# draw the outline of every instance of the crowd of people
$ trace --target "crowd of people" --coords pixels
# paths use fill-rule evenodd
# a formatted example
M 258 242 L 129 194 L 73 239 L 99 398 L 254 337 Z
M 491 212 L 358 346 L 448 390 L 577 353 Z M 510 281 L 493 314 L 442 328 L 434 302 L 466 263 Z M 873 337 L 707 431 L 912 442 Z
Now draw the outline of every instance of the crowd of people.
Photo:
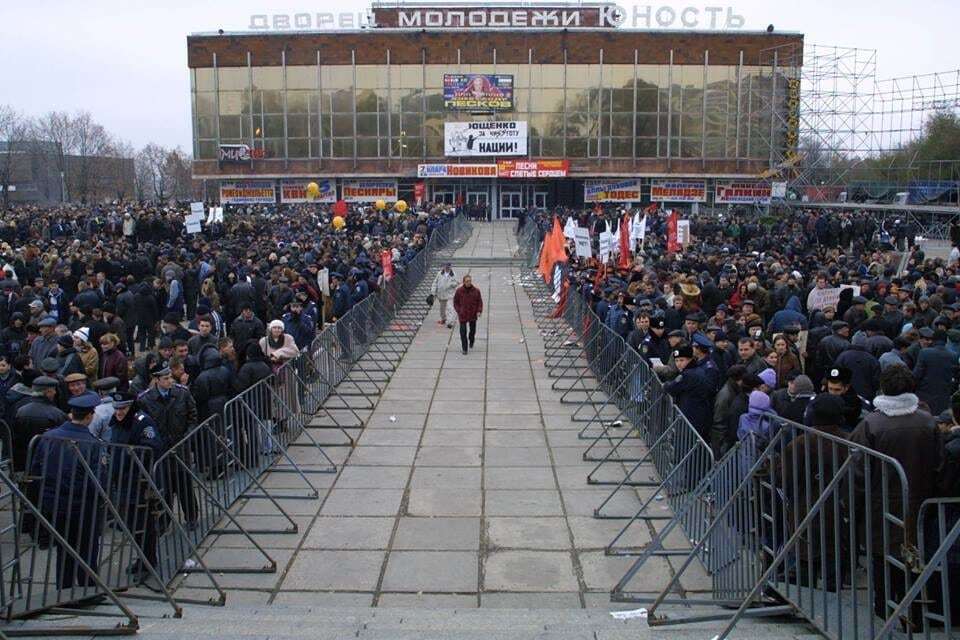
M 357 205 L 345 215 L 345 228 L 335 228 L 329 208 L 312 205 L 288 207 L 227 207 L 223 221 L 206 226 L 201 234 L 186 235 L 184 220 L 188 206 L 83 207 L 67 205 L 49 208 L 26 206 L 7 211 L 0 229 L 0 415 L 10 435 L 12 450 L 4 452 L 15 474 L 58 475 L 58 469 L 45 467 L 52 456 L 62 455 L 52 443 L 57 438 L 149 446 L 159 457 L 205 419 L 221 412 L 229 399 L 267 377 L 308 349 L 325 323 L 336 322 L 404 269 L 422 251 L 434 229 L 454 217 L 452 206 L 405 212 Z M 336 335 L 344 341 L 339 356 L 350 360 L 350 336 L 337 328 Z M 44 433 L 33 453 L 33 465 L 28 470 L 30 441 Z M 52 511 L 57 495 L 41 496 L 45 510 Z M 73 536 L 89 527 L 73 527 Z M 44 486 L 57 486 L 53 476 Z M 58 502 L 56 510 L 71 508 Z
M 955 250 L 952 259 L 927 258 L 906 225 L 876 222 L 872 213 L 789 209 L 764 218 L 754 212 L 731 211 L 692 218 L 690 241 L 679 251 L 667 251 L 667 211 L 650 208 L 641 213 L 646 219 L 642 250 L 635 239 L 628 261 L 612 254 L 606 262 L 578 255 L 572 237 L 567 237 L 568 282 L 588 303 L 599 319 L 647 362 L 717 459 L 750 434 L 762 447 L 773 438 L 778 416 L 868 447 L 898 460 L 907 476 L 913 513 L 926 498 L 960 496 L 960 397 L 957 370 L 960 363 L 960 267 Z M 557 213 L 561 229 L 572 215 L 577 226 L 590 230 L 593 257 L 598 255 L 598 235 L 615 230 L 624 212 L 595 210 L 544 212 L 519 221 L 521 227 L 535 222 L 547 234 Z

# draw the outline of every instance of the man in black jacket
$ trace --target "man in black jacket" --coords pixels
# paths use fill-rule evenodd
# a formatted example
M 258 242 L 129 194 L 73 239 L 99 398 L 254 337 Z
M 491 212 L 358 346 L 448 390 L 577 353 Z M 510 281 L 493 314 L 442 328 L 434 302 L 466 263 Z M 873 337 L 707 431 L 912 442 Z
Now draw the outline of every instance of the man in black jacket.
M 254 313 L 254 304 L 248 301 L 241 303 L 241 312 L 233 321 L 230 326 L 230 336 L 233 340 L 237 353 L 244 354 L 246 351 L 246 345 L 253 341 L 257 341 L 265 335 L 265 327 L 263 323 Z
M 55 405 L 59 383 L 56 379 L 45 376 L 39 376 L 33 380 L 31 388 L 34 397 L 21 406 L 16 412 L 15 423 L 15 428 L 12 435 L 13 441 L 12 459 L 15 470 L 20 471 L 24 469 L 26 460 L 28 446 L 32 438 L 64 423 L 67 419 L 66 414 Z

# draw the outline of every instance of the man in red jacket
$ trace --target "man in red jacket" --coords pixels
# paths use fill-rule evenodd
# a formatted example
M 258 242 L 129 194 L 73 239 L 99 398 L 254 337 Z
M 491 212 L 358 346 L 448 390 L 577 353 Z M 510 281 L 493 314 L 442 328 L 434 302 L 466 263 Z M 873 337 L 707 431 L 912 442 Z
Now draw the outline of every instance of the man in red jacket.
M 482 297 L 479 289 L 473 286 L 471 276 L 465 274 L 462 286 L 457 289 L 454 295 L 453 304 L 459 320 L 459 329 L 463 354 L 468 354 L 468 347 L 473 348 L 475 340 L 477 320 L 483 309 Z M 468 327 L 469 329 L 469 340 L 468 337 Z

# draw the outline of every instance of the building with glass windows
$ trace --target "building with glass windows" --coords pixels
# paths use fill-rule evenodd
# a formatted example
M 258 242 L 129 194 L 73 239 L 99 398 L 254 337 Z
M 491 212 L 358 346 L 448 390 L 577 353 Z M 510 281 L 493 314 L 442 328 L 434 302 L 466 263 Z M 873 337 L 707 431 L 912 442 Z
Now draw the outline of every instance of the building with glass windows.
M 488 204 L 496 217 L 511 216 L 524 207 L 587 202 L 743 202 L 763 196 L 758 177 L 788 156 L 798 142 L 791 111 L 796 109 L 803 35 L 777 32 L 633 30 L 603 23 L 604 4 L 579 3 L 548 9 L 521 4 L 489 6 L 373 5 L 371 23 L 357 29 L 196 34 L 188 37 L 193 127 L 194 176 L 207 184 L 207 195 L 235 202 L 269 201 L 298 201 L 307 182 L 322 181 L 321 200 L 379 198 Z

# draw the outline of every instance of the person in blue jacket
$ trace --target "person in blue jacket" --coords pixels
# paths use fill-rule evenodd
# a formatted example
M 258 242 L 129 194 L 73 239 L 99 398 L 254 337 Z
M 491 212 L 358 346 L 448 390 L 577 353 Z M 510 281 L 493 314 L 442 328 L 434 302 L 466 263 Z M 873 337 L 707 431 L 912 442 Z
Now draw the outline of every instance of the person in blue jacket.
M 283 315 L 282 319 L 284 326 L 284 332 L 293 336 L 295 342 L 297 346 L 301 351 L 308 348 L 313 341 L 316 335 L 316 319 L 304 312 L 303 303 L 300 299 L 294 299 L 289 306 L 290 311 Z
M 337 271 L 330 274 L 332 294 L 332 313 L 333 319 L 336 323 L 336 334 L 342 350 L 341 359 L 352 360 L 352 354 L 350 334 L 347 323 L 340 321 L 352 309 L 351 292 L 350 287 L 344 280 L 344 276 Z
M 39 483 L 39 506 L 42 514 L 84 562 L 96 572 L 100 551 L 103 503 L 96 486 L 105 479 L 104 459 L 105 455 L 101 442 L 92 435 L 88 428 L 100 399 L 94 394 L 81 394 L 68 400 L 69 420 L 42 435 L 36 445 L 31 460 L 30 473 Z M 59 589 L 92 587 L 96 582 L 58 542 L 52 541 L 57 551 L 56 577 Z M 95 597 L 83 599 L 82 604 L 96 604 L 103 599 Z M 80 459 L 81 455 L 91 471 L 86 470 Z

